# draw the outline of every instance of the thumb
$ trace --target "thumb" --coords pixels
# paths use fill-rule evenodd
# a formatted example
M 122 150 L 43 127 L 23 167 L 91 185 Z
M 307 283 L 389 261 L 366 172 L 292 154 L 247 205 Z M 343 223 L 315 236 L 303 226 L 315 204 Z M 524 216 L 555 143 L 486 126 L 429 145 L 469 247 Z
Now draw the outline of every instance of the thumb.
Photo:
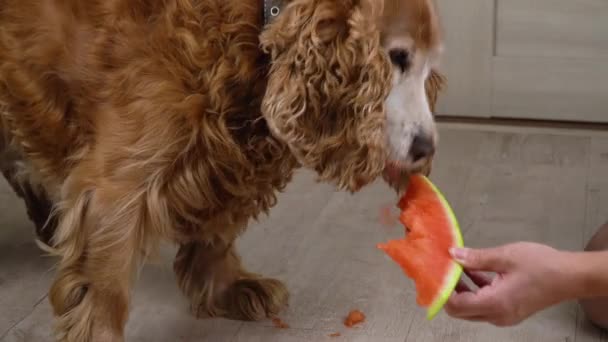
M 511 263 L 503 248 L 478 249 L 462 248 L 453 248 L 449 251 L 453 258 L 465 268 L 469 270 L 478 271 L 501 272 L 505 272 Z

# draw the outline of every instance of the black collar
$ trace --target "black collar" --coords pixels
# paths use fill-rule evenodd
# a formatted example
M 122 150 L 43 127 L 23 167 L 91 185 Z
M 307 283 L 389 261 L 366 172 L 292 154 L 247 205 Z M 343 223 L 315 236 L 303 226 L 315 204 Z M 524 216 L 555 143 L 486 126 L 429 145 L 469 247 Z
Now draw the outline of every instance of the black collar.
M 271 23 L 280 13 L 283 7 L 285 0 L 263 0 L 264 2 L 264 25 L 267 25 Z

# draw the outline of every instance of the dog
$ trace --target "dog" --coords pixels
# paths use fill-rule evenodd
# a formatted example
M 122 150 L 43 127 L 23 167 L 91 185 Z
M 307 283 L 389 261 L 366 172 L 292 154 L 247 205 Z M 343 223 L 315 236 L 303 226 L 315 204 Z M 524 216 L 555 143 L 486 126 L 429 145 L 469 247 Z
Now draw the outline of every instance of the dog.
M 444 80 L 435 69 L 443 48 L 438 13 L 432 0 L 91 0 L 0 0 L 0 169 L 27 207 L 29 216 L 36 225 L 41 246 L 58 257 L 57 273 L 48 295 L 56 318 L 55 338 L 61 341 L 123 341 L 129 309 L 129 294 L 137 269 L 164 239 L 180 246 L 173 264 L 180 288 L 190 300 L 195 315 L 256 321 L 277 314 L 289 299 L 282 282 L 245 271 L 233 243 L 251 222 L 270 210 L 298 167 L 314 170 L 320 181 L 334 184 L 338 189 L 354 193 L 380 177 L 399 192 L 408 173 L 429 172 L 438 140 L 432 110 Z

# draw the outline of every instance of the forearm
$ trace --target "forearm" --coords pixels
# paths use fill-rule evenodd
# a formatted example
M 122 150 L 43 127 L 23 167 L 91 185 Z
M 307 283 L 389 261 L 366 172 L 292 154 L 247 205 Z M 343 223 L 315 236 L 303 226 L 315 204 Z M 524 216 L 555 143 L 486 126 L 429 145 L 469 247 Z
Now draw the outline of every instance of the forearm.
M 566 257 L 566 271 L 573 275 L 571 284 L 564 284 L 573 288 L 571 292 L 573 299 L 608 297 L 608 251 L 600 251 L 598 252 L 590 252 L 568 253 Z

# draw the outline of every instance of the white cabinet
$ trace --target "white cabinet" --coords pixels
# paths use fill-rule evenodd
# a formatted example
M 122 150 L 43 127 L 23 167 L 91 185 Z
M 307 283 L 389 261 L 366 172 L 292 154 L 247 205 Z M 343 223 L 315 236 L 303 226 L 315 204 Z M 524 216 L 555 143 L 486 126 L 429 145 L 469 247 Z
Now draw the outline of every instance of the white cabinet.
M 441 68 L 448 78 L 448 87 L 440 100 L 438 114 L 444 115 L 600 122 L 608 122 L 608 0 L 437 0 L 446 40 L 446 51 Z

